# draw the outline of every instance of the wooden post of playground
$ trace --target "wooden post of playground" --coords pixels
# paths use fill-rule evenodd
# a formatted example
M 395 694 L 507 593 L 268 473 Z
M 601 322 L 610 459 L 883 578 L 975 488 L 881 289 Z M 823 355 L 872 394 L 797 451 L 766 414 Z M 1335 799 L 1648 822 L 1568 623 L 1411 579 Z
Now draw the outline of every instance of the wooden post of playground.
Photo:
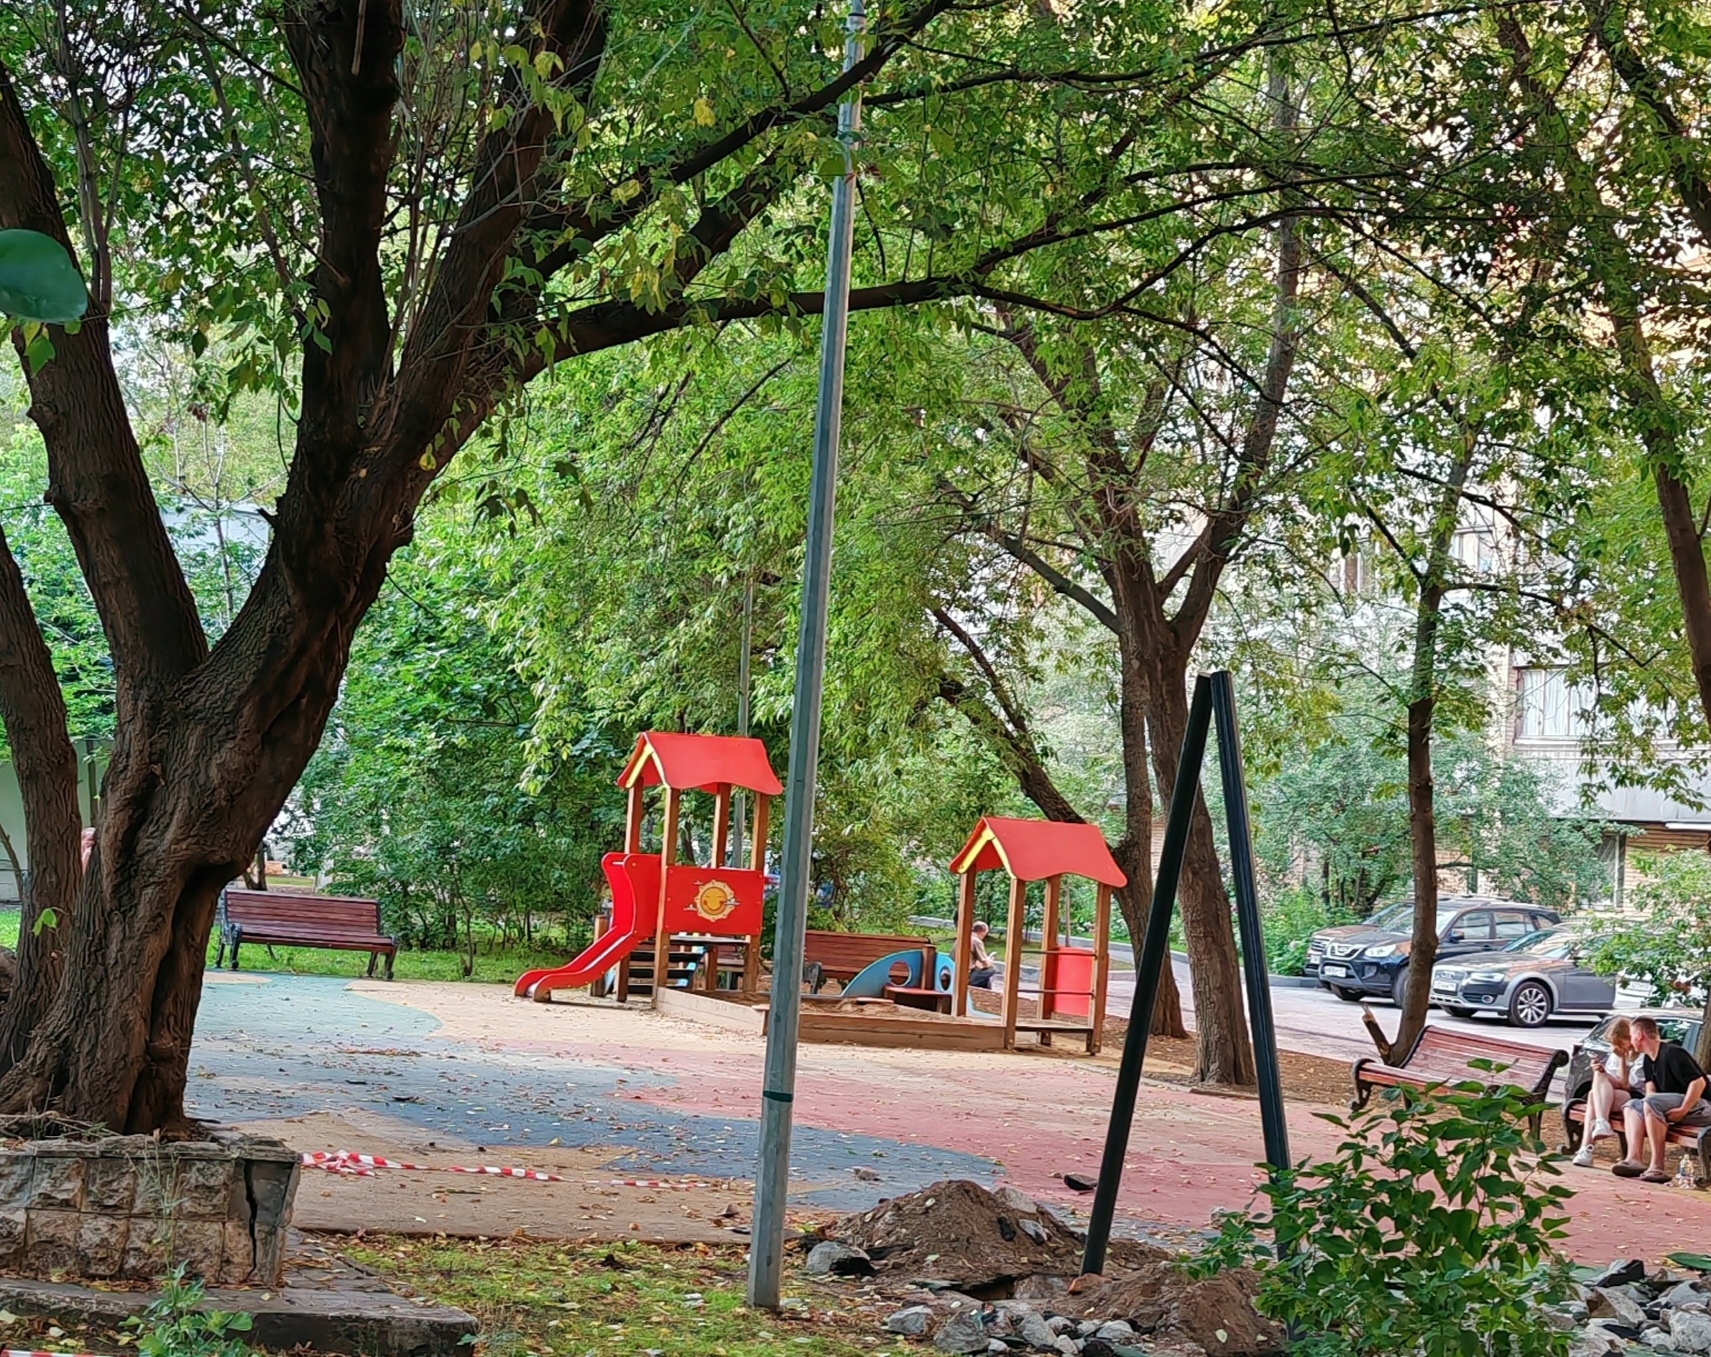
M 1089 1045 L 1089 1054 L 1097 1054 L 1102 1044 L 1102 1035 L 1109 975 L 1110 945 L 1109 941 L 1111 888 L 1102 882 L 1097 885 L 1094 927 L 1093 997 L 1090 1004 L 1092 1028 Z
M 669 960 L 669 941 L 667 925 L 666 900 L 671 868 L 676 860 L 681 804 L 681 792 L 675 788 L 668 788 L 665 804 L 661 857 L 662 861 L 661 883 L 657 906 L 652 1004 L 655 1009 L 659 1008 L 659 995 L 668 982 Z
M 625 846 L 625 853 L 640 853 L 642 844 L 643 823 L 645 816 L 645 788 L 639 775 L 628 789 Z
M 732 814 L 732 786 L 727 783 L 720 783 L 715 790 L 715 803 L 712 837 L 713 847 L 711 865 L 715 870 L 726 866 L 727 855 Z
M 972 949 L 971 943 L 976 904 L 976 875 L 972 866 L 959 877 L 955 951 L 955 973 L 953 977 L 953 991 L 952 1014 L 957 1017 L 966 1017 L 968 1013 Z
M 1056 1015 L 1056 1007 L 1058 934 L 1061 902 L 1062 875 L 1047 877 L 1045 884 L 1044 911 L 1042 923 L 1042 944 L 1039 1016 L 1042 1021 L 1049 1020 Z M 1041 1044 L 1050 1045 L 1050 1032 L 1040 1035 Z
M 1016 1029 L 1018 1018 L 1019 989 L 1024 941 L 1026 882 L 1014 877 L 1011 882 L 1006 942 L 1006 966 L 1003 1011 L 1005 1049 L 1014 1049 L 1016 1042 Z
M 765 871 L 771 797 L 756 791 L 750 869 L 761 873 Z M 744 975 L 744 993 L 751 995 L 758 994 L 760 987 L 760 938 L 758 934 L 747 939 Z

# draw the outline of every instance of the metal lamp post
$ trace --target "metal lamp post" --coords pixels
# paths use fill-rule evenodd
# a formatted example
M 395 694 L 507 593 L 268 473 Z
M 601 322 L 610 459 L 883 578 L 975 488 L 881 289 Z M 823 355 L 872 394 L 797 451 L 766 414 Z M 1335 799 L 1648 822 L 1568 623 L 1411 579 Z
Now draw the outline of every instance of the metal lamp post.
M 832 546 L 853 240 L 854 149 L 860 126 L 860 86 L 852 88 L 839 108 L 839 136 L 845 156 L 844 173 L 834 182 L 820 375 L 786 794 L 782 870 L 777 910 L 755 1201 L 752 1224 L 748 1301 L 753 1306 L 775 1309 L 779 1306 L 800 1009 L 800 989 L 811 856 Z M 850 0 L 844 70 L 850 72 L 861 58 L 866 19 L 863 0 Z

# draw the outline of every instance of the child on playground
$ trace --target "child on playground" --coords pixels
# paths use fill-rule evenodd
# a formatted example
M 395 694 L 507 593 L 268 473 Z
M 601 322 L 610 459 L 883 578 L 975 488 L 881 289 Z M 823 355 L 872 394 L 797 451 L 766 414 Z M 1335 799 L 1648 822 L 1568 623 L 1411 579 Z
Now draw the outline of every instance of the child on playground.
M 1581 1148 L 1572 1161 L 1575 1166 L 1593 1167 L 1595 1141 L 1615 1135 L 1610 1118 L 1619 1101 L 1625 1104 L 1635 1090 L 1634 1079 L 1635 1050 L 1630 1020 L 1622 1016 L 1614 1022 L 1608 1034 L 1611 1049 L 1608 1054 L 1594 1058 L 1592 1066 L 1593 1082 L 1587 1098 L 1586 1131 Z

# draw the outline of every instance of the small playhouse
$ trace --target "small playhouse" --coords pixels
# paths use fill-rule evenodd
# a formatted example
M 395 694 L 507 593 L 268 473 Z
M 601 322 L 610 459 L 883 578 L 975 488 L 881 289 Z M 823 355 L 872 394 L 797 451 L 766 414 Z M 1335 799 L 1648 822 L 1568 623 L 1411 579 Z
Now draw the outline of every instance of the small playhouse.
M 955 975 L 969 976 L 977 874 L 987 870 L 1003 870 L 1010 880 L 1006 926 L 1007 946 L 999 1013 L 1005 1050 L 1016 1048 L 1018 1031 L 1035 1033 L 1040 1044 L 1049 1046 L 1056 1034 L 1083 1039 L 1089 1054 L 1097 1053 L 1101 1043 L 1109 975 L 1110 891 L 1127 883 L 1099 830 L 1094 825 L 988 816 L 981 819 L 950 867 L 959 879 Z M 1065 875 L 1081 876 L 1096 883 L 1091 948 L 1080 948 L 1063 942 L 1062 888 Z M 1044 881 L 1044 912 L 1038 949 L 1029 947 L 1025 930 L 1027 886 L 1034 881 Z M 1038 968 L 1036 1015 L 1026 1018 L 1020 1016 L 1023 962 L 1031 956 Z M 962 983 L 953 989 L 952 1016 L 968 1017 L 972 990 Z
M 927 938 L 809 935 L 870 948 L 835 996 L 805 995 L 798 1034 L 805 1041 L 959 1049 L 1014 1050 L 1022 1033 L 1049 1047 L 1055 1038 L 1074 1038 L 1091 1054 L 1099 1050 L 1108 986 L 1110 893 L 1126 882 L 1096 826 L 984 816 L 950 866 L 960 879 L 956 936 L 948 958 Z M 602 859 L 613 900 L 590 947 L 561 966 L 530 971 L 516 980 L 515 994 L 545 1003 L 558 991 L 584 987 L 623 1000 L 645 991 L 660 1011 L 735 1029 L 763 1033 L 769 1014 L 759 966 L 770 798 L 783 792 L 760 739 L 648 731 L 639 738 L 618 782 L 628 794 L 624 849 Z M 978 873 L 999 869 L 1009 876 L 1006 964 L 993 1013 L 971 1001 L 969 975 Z M 1085 877 L 1096 886 L 1091 946 L 1073 946 L 1064 935 L 1063 885 L 1065 876 Z M 678 862 L 684 797 L 691 792 L 713 797 L 707 864 Z M 728 865 L 736 791 L 755 796 L 748 865 Z M 1032 882 L 1044 882 L 1044 912 L 1037 946 L 1026 936 L 1027 890 Z M 649 790 L 660 787 L 658 851 L 642 850 Z M 1036 972 L 1024 986 L 1023 969 Z
M 764 862 L 771 797 L 783 791 L 760 739 L 650 731 L 641 735 L 617 783 L 628 792 L 624 851 L 605 855 L 601 865 L 611 890 L 611 906 L 591 946 L 563 966 L 529 971 L 514 986 L 515 995 L 546 1003 L 557 990 L 587 987 L 597 990 L 613 980 L 621 1000 L 634 988 L 649 988 L 655 996 L 674 985 L 707 990 L 716 987 L 721 974 L 737 976 L 739 991 L 753 993 L 758 985 L 765 877 Z M 684 797 L 690 791 L 714 798 L 708 866 L 677 862 Z M 734 792 L 739 789 L 754 793 L 751 861 L 746 867 L 728 865 Z M 659 852 L 642 851 L 649 788 L 663 787 Z M 665 985 L 654 983 L 663 968 Z

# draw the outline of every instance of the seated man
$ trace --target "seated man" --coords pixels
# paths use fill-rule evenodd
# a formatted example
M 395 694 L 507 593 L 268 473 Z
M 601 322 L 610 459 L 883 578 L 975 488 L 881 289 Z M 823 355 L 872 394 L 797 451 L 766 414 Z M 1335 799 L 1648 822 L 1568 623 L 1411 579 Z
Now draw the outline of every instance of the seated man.
M 972 925 L 969 984 L 973 987 L 991 989 L 993 980 L 998 970 L 998 964 L 985 947 L 985 940 L 990 928 L 984 921 L 977 921 Z
M 1668 1132 L 1677 1125 L 1700 1127 L 1711 1125 L 1711 1103 L 1705 1102 L 1706 1076 L 1692 1056 L 1676 1043 L 1662 1044 L 1656 1020 L 1642 1015 L 1631 1020 L 1632 1045 L 1644 1062 L 1630 1081 L 1645 1092 L 1628 1102 L 1624 1110 L 1626 1157 L 1611 1170 L 1618 1176 L 1656 1183 L 1670 1181 L 1664 1168 Z M 1640 1160 L 1641 1146 L 1649 1146 L 1648 1160 Z

